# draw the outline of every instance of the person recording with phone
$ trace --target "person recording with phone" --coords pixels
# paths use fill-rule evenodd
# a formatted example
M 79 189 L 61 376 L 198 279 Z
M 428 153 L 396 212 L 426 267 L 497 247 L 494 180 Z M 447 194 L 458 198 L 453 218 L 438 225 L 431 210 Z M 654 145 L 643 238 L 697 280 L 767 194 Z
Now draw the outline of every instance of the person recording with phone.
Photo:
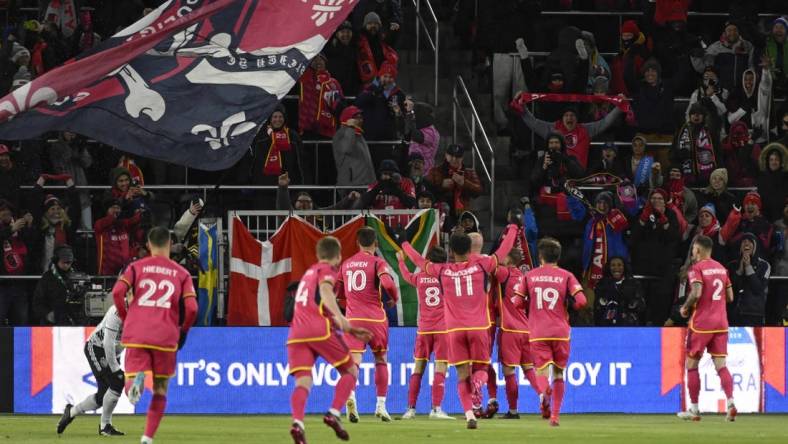
M 416 208 L 417 204 L 415 186 L 409 178 L 402 177 L 397 163 L 390 159 L 386 159 L 381 162 L 379 170 L 379 180 L 369 186 L 368 190 L 361 196 L 354 208 L 359 209 L 385 209 L 392 210 Z M 409 216 L 384 217 L 384 222 L 396 229 L 400 224 L 403 228 L 409 220 Z

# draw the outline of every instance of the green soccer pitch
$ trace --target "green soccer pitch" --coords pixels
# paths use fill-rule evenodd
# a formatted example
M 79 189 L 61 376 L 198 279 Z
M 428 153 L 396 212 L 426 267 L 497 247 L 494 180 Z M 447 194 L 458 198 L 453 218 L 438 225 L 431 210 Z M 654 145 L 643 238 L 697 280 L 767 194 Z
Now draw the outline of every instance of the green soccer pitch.
M 562 415 L 560 428 L 552 428 L 538 416 L 529 413 L 518 420 L 480 420 L 478 430 L 466 430 L 464 421 L 428 420 L 425 416 L 412 420 L 383 423 L 371 416 L 363 416 L 358 424 L 344 424 L 350 435 L 350 442 L 369 444 L 413 444 L 434 442 L 455 444 L 556 443 L 571 442 L 615 444 L 654 443 L 714 443 L 785 443 L 788 438 L 788 415 L 739 415 L 735 423 L 726 423 L 723 416 L 707 415 L 698 423 L 684 422 L 670 415 Z M 255 444 L 292 443 L 289 433 L 290 419 L 285 416 L 205 416 L 171 415 L 165 417 L 155 439 L 156 444 L 177 443 L 191 444 L 204 443 Z M 0 419 L 0 443 L 40 444 L 49 443 L 138 443 L 144 426 L 145 415 L 117 415 L 112 423 L 127 436 L 110 438 L 97 436 L 99 416 L 79 416 L 59 438 L 55 430 L 58 416 L 44 416 L 2 415 Z M 311 415 L 306 420 L 307 441 L 311 444 L 341 443 L 323 423 L 320 416 Z

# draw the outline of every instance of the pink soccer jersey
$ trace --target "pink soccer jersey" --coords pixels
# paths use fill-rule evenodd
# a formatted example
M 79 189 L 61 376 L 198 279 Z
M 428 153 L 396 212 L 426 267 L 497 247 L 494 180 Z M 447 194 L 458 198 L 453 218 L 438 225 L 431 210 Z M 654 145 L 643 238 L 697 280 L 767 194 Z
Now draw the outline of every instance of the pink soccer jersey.
M 499 267 L 495 277 L 499 283 L 498 300 L 497 306 L 500 320 L 500 328 L 504 331 L 519 333 L 529 333 L 528 320 L 523 303 L 520 287 L 523 274 L 517 267 Z
M 702 283 L 702 292 L 700 298 L 697 302 L 689 324 L 690 329 L 699 333 L 713 333 L 726 332 L 728 328 L 726 305 L 727 288 L 732 286 L 726 268 L 712 259 L 705 259 L 691 266 L 688 272 L 688 280 L 691 286 L 695 283 Z
M 446 305 L 445 314 L 445 320 L 447 331 L 470 330 L 485 330 L 489 328 L 491 323 L 489 308 L 489 292 L 490 274 L 494 273 L 498 262 L 495 256 L 474 255 L 466 262 L 441 264 L 433 263 L 428 263 L 425 270 L 430 276 L 439 277 Z
M 417 329 L 418 333 L 442 333 L 446 332 L 446 327 L 444 318 L 445 306 L 439 280 L 422 271 L 413 274 L 409 273 L 407 269 L 403 269 L 403 264 L 400 262 L 400 270 L 405 280 L 415 287 L 417 291 L 418 303 L 418 316 Z
M 386 314 L 383 306 L 380 285 L 380 279 L 383 274 L 392 275 L 387 263 L 381 258 L 366 252 L 360 251 L 343 262 L 338 275 L 337 285 L 342 287 L 347 302 L 346 311 L 346 316 L 350 321 L 357 320 L 376 322 L 387 322 Z
M 289 331 L 287 343 L 311 342 L 328 339 L 331 334 L 332 325 L 329 312 L 324 311 L 319 289 L 320 285 L 325 282 L 333 286 L 336 282 L 336 272 L 331 265 L 323 263 L 317 263 L 309 268 L 302 277 L 296 292 L 293 319 Z
M 138 348 L 148 348 L 165 351 L 176 351 L 180 335 L 179 314 L 180 298 L 195 297 L 192 280 L 187 270 L 168 258 L 156 256 L 152 256 L 135 261 L 128 266 L 119 279 L 126 283 L 132 291 L 133 295 L 125 320 L 121 342 L 125 347 Z
M 586 300 L 581 286 L 572 273 L 555 266 L 541 266 L 528 272 L 522 277 L 521 284 L 522 293 L 527 295 L 530 301 L 528 321 L 530 329 L 530 341 L 551 340 L 569 340 L 570 334 L 570 326 L 568 321 L 567 300 L 568 296 L 576 297 L 575 308 L 580 308 L 585 305 Z

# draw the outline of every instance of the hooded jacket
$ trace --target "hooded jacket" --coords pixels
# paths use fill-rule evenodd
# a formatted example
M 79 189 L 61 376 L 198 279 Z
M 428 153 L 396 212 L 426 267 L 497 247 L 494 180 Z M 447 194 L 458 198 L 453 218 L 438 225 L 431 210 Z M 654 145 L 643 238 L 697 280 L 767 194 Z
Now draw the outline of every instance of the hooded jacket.
M 755 131 L 754 140 L 759 141 L 765 140 L 768 132 L 768 120 L 771 109 L 772 76 L 769 70 L 763 69 L 759 78 L 754 69 L 747 68 L 742 74 L 741 84 L 732 93 L 727 103 L 728 115 L 728 122 L 732 124 L 737 121 L 744 121 L 749 127 Z M 751 89 L 744 89 L 744 78 L 748 73 L 752 74 L 755 80 Z
M 337 174 L 337 186 L 347 185 L 367 186 L 376 181 L 375 172 L 368 145 L 363 135 L 363 130 L 347 123 L 359 109 L 353 106 L 344 109 L 340 118 L 341 125 L 334 136 L 332 142 L 333 153 Z
M 739 240 L 750 239 L 754 245 L 754 250 L 749 265 L 740 272 L 739 267 L 741 259 L 741 255 L 735 260 L 729 262 L 727 267 L 733 285 L 734 299 L 732 306 L 734 324 L 742 324 L 736 322 L 736 316 L 741 315 L 751 317 L 764 317 L 769 277 L 771 273 L 771 267 L 767 260 L 762 258 L 758 240 L 754 235 L 747 233 Z
M 580 59 L 576 47 L 576 41 L 582 37 L 581 30 L 573 26 L 569 26 L 560 30 L 558 36 L 558 47 L 549 54 L 545 62 L 546 66 L 544 72 L 548 76 L 552 73 L 561 72 L 564 77 L 564 82 L 567 87 L 565 92 L 574 93 L 584 93 L 586 89 L 588 77 L 588 62 Z M 546 78 L 544 83 L 548 84 L 550 80 Z
M 747 125 L 742 121 L 737 121 L 732 123 L 728 135 L 722 144 L 723 150 L 723 158 L 724 164 L 729 173 L 734 187 L 751 187 L 755 185 L 755 179 L 758 174 L 758 161 L 761 150 L 760 145 L 752 143 Z
M 730 90 L 734 89 L 740 84 L 744 71 L 751 66 L 753 66 L 753 61 L 754 47 L 750 42 L 740 37 L 738 41 L 732 45 L 729 45 L 723 34 L 718 41 L 708 46 L 705 53 L 704 60 L 706 66 L 714 66 L 719 74 L 720 87 Z
M 650 52 L 647 46 L 647 39 L 641 31 L 636 37 L 632 45 L 627 49 L 623 49 L 615 56 L 611 65 L 612 78 L 610 86 L 612 94 L 623 94 L 627 96 L 631 96 L 630 89 L 637 81 L 643 64 L 648 59 Z
M 655 85 L 650 85 L 644 80 L 635 83 L 636 87 L 632 92 L 633 96 L 633 101 L 632 105 L 636 120 L 638 132 L 649 133 L 672 134 L 674 130 L 673 109 L 674 92 L 671 82 L 663 80 L 661 66 L 658 61 L 651 59 L 643 65 L 641 73 L 653 65 L 659 74 Z
M 416 103 L 414 106 L 414 113 L 405 113 L 404 120 L 404 138 L 410 141 L 408 152 L 409 156 L 416 153 L 423 157 L 424 161 L 424 170 L 428 171 L 434 166 L 435 158 L 439 146 L 440 138 L 440 134 L 434 124 L 434 119 L 433 110 L 431 106 L 425 103 Z
M 611 256 L 604 268 L 604 276 L 597 284 L 595 288 L 594 315 L 596 326 L 637 326 L 643 324 L 646 304 L 642 287 L 639 281 L 633 278 L 631 268 L 624 258 L 624 274 L 621 280 L 614 279 L 610 270 L 610 263 L 616 256 Z
M 775 221 L 782 218 L 785 199 L 788 197 L 788 148 L 780 143 L 775 142 L 768 145 L 761 151 L 759 159 L 759 165 L 760 173 L 756 180 L 757 190 L 761 197 L 763 204 L 763 213 L 769 221 Z M 768 158 L 773 151 L 779 153 L 782 160 L 782 169 L 775 171 L 769 171 L 768 166 Z

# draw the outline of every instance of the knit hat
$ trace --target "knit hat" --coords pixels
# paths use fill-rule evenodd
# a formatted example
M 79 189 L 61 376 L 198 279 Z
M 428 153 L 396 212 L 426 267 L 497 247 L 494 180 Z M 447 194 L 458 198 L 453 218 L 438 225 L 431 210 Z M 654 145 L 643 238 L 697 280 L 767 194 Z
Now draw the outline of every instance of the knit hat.
M 396 65 L 386 61 L 387 62 L 383 62 L 378 71 L 378 75 L 379 77 L 387 74 L 396 79 L 398 73 Z
M 788 33 L 788 19 L 785 18 L 787 17 L 781 16 L 774 20 L 772 26 L 779 24 L 783 26 Z
M 634 34 L 635 38 L 640 34 L 640 30 L 638 25 L 637 25 L 636 21 L 632 20 L 627 20 L 622 24 L 621 29 L 621 34 L 628 33 Z
M 607 191 L 603 191 L 596 195 L 594 199 L 595 206 L 598 202 L 603 201 L 607 203 L 608 207 L 612 207 L 613 205 L 613 196 L 611 192 Z
M 706 108 L 702 105 L 700 103 L 696 102 L 697 103 L 694 103 L 690 106 L 688 114 L 690 115 L 697 114 L 706 115 Z
M 662 69 L 661 65 L 658 60 L 652 57 L 645 61 L 641 69 L 641 74 L 645 74 L 648 69 L 653 69 L 657 72 L 658 76 L 662 76 Z
M 379 172 L 384 173 L 382 172 L 398 173 L 400 172 L 399 168 L 397 164 L 393 159 L 389 159 L 382 160 L 379 168 Z
M 728 183 L 728 172 L 726 168 L 720 168 L 713 170 L 711 174 L 710 175 L 710 180 L 713 179 L 718 175 L 726 186 Z
M 730 128 L 729 135 L 731 141 L 742 141 L 746 142 L 750 139 L 749 130 L 747 124 L 743 121 L 739 120 L 731 124 Z
M 446 153 L 450 155 L 455 157 L 459 157 L 463 156 L 465 150 L 463 146 L 458 144 L 452 144 L 447 147 Z
M 347 106 L 342 112 L 340 116 L 340 123 L 344 123 L 348 120 L 355 117 L 357 115 L 362 114 L 362 110 L 355 106 Z
M 759 193 L 755 191 L 749 191 L 745 196 L 742 203 L 745 207 L 749 204 L 755 204 L 759 210 L 762 210 L 762 201 Z
M 347 20 L 345 20 L 339 25 L 336 31 L 336 32 L 347 29 L 352 31 L 353 30 L 353 26 L 351 22 Z
M 382 25 L 381 19 L 379 15 L 375 12 L 368 12 L 370 13 L 366 14 L 363 20 L 363 25 L 365 28 L 368 24 L 373 23 L 377 23 L 378 25 Z
M 17 63 L 20 58 L 24 56 L 30 57 L 31 55 L 29 50 L 23 46 L 15 42 L 11 50 L 11 54 L 10 59 L 13 63 Z
M 62 207 L 62 205 L 59 199 L 55 196 L 51 194 L 48 194 L 44 200 L 43 206 L 45 211 L 49 210 L 52 206 L 57 205 Z
M 69 263 L 74 261 L 74 253 L 72 247 L 65 244 L 57 246 L 54 250 L 53 254 L 55 260 Z
M 707 204 L 701 207 L 699 211 L 699 213 L 704 211 L 709 213 L 714 217 L 716 218 L 716 209 L 714 204 L 712 203 L 707 203 Z

